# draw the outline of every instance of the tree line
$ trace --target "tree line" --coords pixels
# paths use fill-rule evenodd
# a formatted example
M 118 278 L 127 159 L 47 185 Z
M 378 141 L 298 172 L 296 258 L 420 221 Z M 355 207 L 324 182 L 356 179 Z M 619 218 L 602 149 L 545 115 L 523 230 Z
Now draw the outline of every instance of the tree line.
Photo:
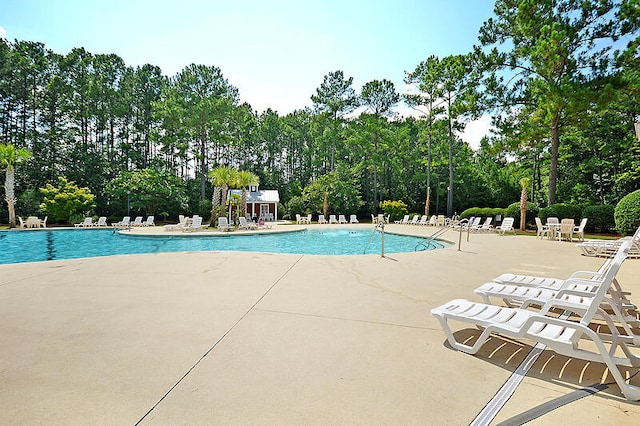
M 93 54 L 79 47 L 66 54 L 55 53 L 39 42 L 0 40 L 0 143 L 29 151 L 31 158 L 16 167 L 15 182 L 18 214 L 35 214 L 42 200 L 41 189 L 63 177 L 94 193 L 96 215 L 123 215 L 135 194 L 129 189 L 125 200 L 126 180 L 138 172 L 155 177 L 154 184 L 163 187 L 155 208 L 173 217 L 182 211 L 210 212 L 213 188 L 209 172 L 221 167 L 250 172 L 259 178 L 261 188 L 278 189 L 287 214 L 317 211 L 318 199 L 329 193 L 336 209 L 349 208 L 363 217 L 378 210 L 382 200 L 403 200 L 413 212 L 424 211 L 426 202 L 431 212 L 450 215 L 470 207 L 505 207 L 521 198 L 520 180 L 530 178 L 529 200 L 542 206 L 562 202 L 584 205 L 613 204 L 640 185 L 640 144 L 634 134 L 634 122 L 640 121 L 638 32 L 640 16 L 638 3 L 603 0 L 550 0 L 538 1 L 496 0 L 494 15 L 480 29 L 478 45 L 469 54 L 427 58 L 405 76 L 411 92 L 402 96 L 391 81 L 383 79 L 366 82 L 358 93 L 353 86 L 353 79 L 340 70 L 328 73 L 311 97 L 314 106 L 282 115 L 270 109 L 260 113 L 239 100 L 239 92 L 216 66 L 191 64 L 172 77 L 164 76 L 159 67 L 150 64 L 133 68 L 115 54 Z M 470 120 L 490 114 L 494 128 L 475 151 L 458 136 Z M 396 113 L 401 101 L 413 108 L 417 116 L 401 117 Z M 350 183 L 342 197 L 331 193 L 339 181 Z M 324 191 L 316 186 L 324 181 Z

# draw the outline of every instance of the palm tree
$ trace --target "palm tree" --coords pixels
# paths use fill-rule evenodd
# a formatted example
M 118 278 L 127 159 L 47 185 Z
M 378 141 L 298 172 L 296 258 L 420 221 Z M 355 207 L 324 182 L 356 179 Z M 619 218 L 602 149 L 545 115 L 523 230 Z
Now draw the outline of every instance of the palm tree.
M 258 185 L 259 181 L 259 177 L 256 175 L 248 171 L 238 171 L 236 178 L 236 185 L 242 189 L 241 206 L 242 216 L 246 216 L 247 204 L 247 189 L 249 186 Z
M 215 228 L 220 211 L 220 206 L 224 210 L 226 207 L 227 192 L 229 187 L 235 185 L 237 171 L 231 168 L 225 167 L 219 167 L 209 171 L 209 176 L 212 180 L 214 187 L 214 191 L 212 199 L 212 206 L 210 226 Z
M 10 144 L 0 144 L 0 169 L 5 169 L 6 173 L 4 186 L 5 190 L 5 199 L 8 205 L 9 219 L 9 224 L 12 229 L 16 226 L 15 207 L 16 199 L 14 191 L 15 181 L 15 167 L 19 164 L 27 160 L 31 157 L 31 152 L 23 148 L 18 149 L 14 146 Z

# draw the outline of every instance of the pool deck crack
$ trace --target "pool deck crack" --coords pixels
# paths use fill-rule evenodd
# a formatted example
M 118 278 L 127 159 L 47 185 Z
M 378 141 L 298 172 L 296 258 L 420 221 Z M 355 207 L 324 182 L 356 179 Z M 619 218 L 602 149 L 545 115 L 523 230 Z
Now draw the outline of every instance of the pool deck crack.
M 271 291 L 302 259 L 306 255 L 300 255 L 269 287 L 240 317 L 221 337 L 216 340 L 213 344 L 176 382 L 135 424 L 138 425 L 146 419 L 168 396 L 211 352 L 237 327 L 247 316 Z

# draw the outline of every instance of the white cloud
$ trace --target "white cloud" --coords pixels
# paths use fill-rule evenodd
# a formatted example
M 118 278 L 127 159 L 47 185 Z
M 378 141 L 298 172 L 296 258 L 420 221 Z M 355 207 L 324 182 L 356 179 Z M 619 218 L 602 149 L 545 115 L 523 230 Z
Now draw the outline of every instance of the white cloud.
M 482 138 L 489 134 L 492 128 L 491 125 L 491 118 L 487 115 L 482 115 L 479 119 L 469 122 L 465 128 L 464 132 L 460 135 L 462 140 L 466 141 L 470 145 L 473 150 L 478 150 L 480 146 L 480 142 Z

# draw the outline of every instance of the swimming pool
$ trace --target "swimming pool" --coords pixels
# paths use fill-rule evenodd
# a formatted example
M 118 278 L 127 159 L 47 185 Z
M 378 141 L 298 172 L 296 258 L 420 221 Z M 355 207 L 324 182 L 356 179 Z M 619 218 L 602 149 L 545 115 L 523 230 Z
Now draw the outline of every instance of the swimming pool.
M 119 234 L 110 229 L 41 230 L 35 231 L 8 231 L 0 232 L 0 264 L 131 254 L 191 251 L 243 251 L 298 254 L 350 255 L 361 254 L 381 254 L 381 237 L 379 232 L 371 230 L 333 229 L 312 229 L 295 232 L 263 234 L 244 234 L 238 233 L 204 237 L 162 236 L 146 236 Z M 385 253 L 413 252 L 424 238 L 385 233 Z M 444 243 L 435 240 L 427 249 L 443 248 Z M 425 250 L 421 245 L 417 250 Z

